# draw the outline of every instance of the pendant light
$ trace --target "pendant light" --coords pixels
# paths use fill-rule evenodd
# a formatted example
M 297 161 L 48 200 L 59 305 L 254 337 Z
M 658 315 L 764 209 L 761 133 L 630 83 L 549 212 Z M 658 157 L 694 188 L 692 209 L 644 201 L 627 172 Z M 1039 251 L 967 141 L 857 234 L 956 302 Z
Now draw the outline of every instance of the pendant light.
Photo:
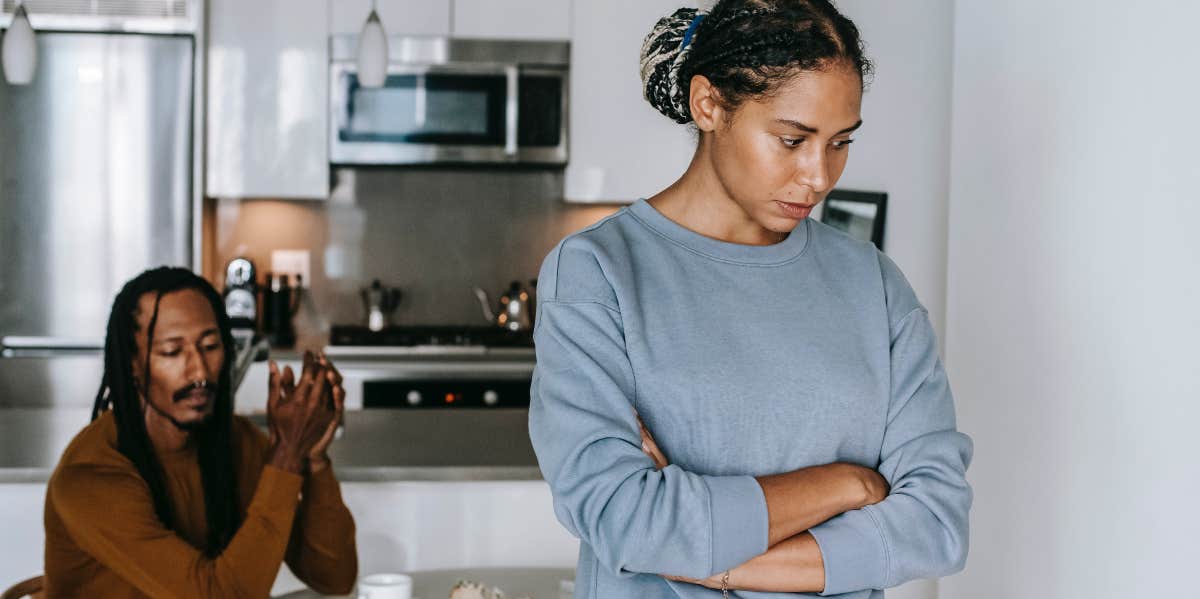
M 375 8 L 375 3 L 373 0 L 371 11 L 360 33 L 357 59 L 358 79 L 361 86 L 367 88 L 375 88 L 382 87 L 386 81 L 388 58 L 388 46 L 386 34 Z
M 23 3 L 18 3 L 15 10 L 9 27 L 5 33 L 0 48 L 0 55 L 6 81 L 12 85 L 26 85 L 32 82 L 36 70 L 37 58 L 37 50 L 35 34 L 31 26 Z

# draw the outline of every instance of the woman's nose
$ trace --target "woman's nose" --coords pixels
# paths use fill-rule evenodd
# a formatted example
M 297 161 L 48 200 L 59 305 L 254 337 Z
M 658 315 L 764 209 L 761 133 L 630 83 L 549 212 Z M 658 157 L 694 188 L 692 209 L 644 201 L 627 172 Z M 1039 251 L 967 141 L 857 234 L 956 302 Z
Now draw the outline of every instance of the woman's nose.
M 815 194 L 821 194 L 827 191 L 830 185 L 829 164 L 824 149 L 821 148 L 804 154 L 797 165 L 797 171 L 794 179 L 796 183 L 811 188 Z

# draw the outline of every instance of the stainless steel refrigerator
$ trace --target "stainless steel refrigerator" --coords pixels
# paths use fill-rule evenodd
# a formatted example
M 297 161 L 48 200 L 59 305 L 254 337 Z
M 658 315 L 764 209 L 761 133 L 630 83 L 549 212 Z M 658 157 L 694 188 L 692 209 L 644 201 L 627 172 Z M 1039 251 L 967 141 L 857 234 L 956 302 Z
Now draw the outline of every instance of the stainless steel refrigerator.
M 194 169 L 194 36 L 71 32 L 38 32 L 38 72 L 29 86 L 10 86 L 0 78 L 0 407 L 90 406 L 101 378 L 101 347 L 112 299 L 125 281 L 145 269 L 162 264 L 193 267 Z

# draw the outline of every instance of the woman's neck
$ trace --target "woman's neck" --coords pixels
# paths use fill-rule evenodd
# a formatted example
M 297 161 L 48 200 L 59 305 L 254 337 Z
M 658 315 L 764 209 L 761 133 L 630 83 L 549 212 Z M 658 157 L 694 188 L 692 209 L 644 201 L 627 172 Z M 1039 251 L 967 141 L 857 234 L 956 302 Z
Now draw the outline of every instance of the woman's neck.
M 751 217 L 733 198 L 712 167 L 702 142 L 689 167 L 679 179 L 666 189 L 647 200 L 654 208 L 668 218 L 686 228 L 702 235 L 722 241 L 747 245 L 772 245 L 785 239 L 788 235 L 765 228 Z

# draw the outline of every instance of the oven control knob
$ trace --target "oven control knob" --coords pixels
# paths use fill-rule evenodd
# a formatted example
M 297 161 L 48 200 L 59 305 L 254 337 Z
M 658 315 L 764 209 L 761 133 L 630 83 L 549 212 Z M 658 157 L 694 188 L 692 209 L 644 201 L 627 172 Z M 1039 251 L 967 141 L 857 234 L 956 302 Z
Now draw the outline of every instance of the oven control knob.
M 483 400 L 486 405 L 493 406 L 499 403 L 499 398 L 498 393 L 493 390 L 486 390 L 483 395 Z
M 408 404 L 414 406 L 419 405 L 422 401 L 422 396 L 420 392 L 416 390 L 410 390 L 406 396 L 406 400 Z

